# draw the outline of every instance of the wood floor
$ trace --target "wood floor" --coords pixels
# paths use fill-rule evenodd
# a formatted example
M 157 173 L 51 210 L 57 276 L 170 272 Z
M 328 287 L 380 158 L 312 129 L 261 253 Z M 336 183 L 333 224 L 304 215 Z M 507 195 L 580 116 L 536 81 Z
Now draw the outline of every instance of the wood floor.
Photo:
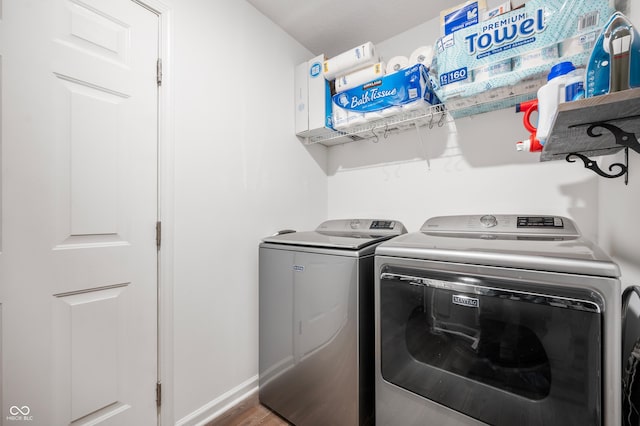
M 291 424 L 289 423 L 259 403 L 257 395 L 255 395 L 240 403 L 205 426 L 252 426 L 256 425 L 271 426 L 287 426 Z

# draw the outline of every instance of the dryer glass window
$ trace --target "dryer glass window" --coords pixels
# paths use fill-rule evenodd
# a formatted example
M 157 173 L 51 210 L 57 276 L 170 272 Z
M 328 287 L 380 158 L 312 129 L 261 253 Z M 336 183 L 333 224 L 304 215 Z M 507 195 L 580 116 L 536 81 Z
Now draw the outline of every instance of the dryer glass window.
M 536 425 L 543 424 L 586 425 L 601 424 L 600 404 L 601 392 L 600 316 L 597 304 L 590 301 L 590 296 L 573 291 L 564 297 L 557 294 L 545 296 L 541 288 L 527 292 L 517 285 L 481 277 L 463 277 L 424 271 L 387 271 L 380 282 L 380 323 L 382 375 L 386 381 L 492 425 Z

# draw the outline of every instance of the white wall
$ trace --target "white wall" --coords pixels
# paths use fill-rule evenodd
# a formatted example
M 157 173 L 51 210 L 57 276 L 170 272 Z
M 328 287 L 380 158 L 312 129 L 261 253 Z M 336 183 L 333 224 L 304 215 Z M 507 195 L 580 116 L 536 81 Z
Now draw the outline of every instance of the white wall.
M 173 56 L 175 139 L 174 351 L 174 419 L 188 424 L 203 417 L 195 411 L 204 407 L 214 411 L 228 391 L 243 383 L 257 385 L 258 342 L 257 333 L 257 255 L 259 239 L 280 229 L 292 227 L 301 229 L 314 227 L 327 216 L 326 150 L 322 146 L 305 148 L 294 135 L 292 107 L 294 66 L 314 56 L 246 2 L 234 0 L 170 0 L 173 11 Z
M 540 163 L 538 153 L 520 153 L 515 151 L 515 142 L 529 136 L 522 125 L 522 114 L 516 114 L 514 108 L 455 120 L 439 129 L 421 129 L 422 145 L 415 130 L 383 139 L 377 144 L 365 141 L 329 148 L 329 214 L 330 218 L 364 216 L 399 219 L 412 231 L 417 231 L 426 218 L 438 215 L 457 214 L 509 213 L 556 214 L 574 218 L 584 234 L 592 238 L 597 238 L 597 214 L 598 196 L 596 176 L 579 165 L 562 162 Z M 420 45 L 431 44 L 437 38 L 439 29 L 437 20 L 433 20 L 377 45 L 379 52 L 387 59 L 397 55 L 408 55 Z

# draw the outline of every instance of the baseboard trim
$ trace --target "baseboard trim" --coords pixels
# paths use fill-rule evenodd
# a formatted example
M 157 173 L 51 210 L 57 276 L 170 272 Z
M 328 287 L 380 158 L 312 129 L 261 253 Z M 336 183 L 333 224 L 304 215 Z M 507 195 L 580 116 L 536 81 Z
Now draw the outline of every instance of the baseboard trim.
M 242 383 L 215 399 L 179 420 L 174 424 L 177 426 L 203 426 L 220 416 L 244 400 L 252 396 L 258 389 L 258 376 L 256 375 Z

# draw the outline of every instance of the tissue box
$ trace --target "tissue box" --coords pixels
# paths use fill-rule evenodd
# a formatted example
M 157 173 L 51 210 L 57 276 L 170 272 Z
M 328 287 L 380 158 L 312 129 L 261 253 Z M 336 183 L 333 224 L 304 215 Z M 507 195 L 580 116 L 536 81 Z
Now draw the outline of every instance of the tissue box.
M 302 63 L 295 68 L 294 81 L 295 101 L 294 105 L 295 111 L 295 129 L 297 136 L 306 137 L 318 136 L 332 132 L 333 128 L 331 118 L 331 93 L 329 84 L 323 75 L 322 68 L 325 57 L 321 55 L 307 62 Z
M 486 0 L 470 0 L 466 2 L 448 9 L 442 10 L 440 13 L 440 18 L 441 32 L 443 36 L 446 36 L 469 26 L 477 24 L 479 22 L 480 14 L 485 12 L 487 8 Z
M 433 105 L 439 103 L 438 99 L 433 90 L 426 67 L 420 63 L 411 67 L 372 81 L 333 96 L 332 100 L 338 107 L 348 111 L 363 113 L 382 111 L 387 108 L 405 105 L 421 100 Z
M 454 116 L 463 116 L 513 106 L 517 100 L 507 100 L 515 95 L 534 94 L 545 81 L 547 73 L 554 64 L 563 61 L 570 61 L 577 67 L 586 65 L 592 49 L 604 23 L 613 10 L 609 0 L 529 0 L 524 7 L 458 31 L 438 40 L 433 66 L 437 71 L 439 82 L 436 94 L 448 106 Z

